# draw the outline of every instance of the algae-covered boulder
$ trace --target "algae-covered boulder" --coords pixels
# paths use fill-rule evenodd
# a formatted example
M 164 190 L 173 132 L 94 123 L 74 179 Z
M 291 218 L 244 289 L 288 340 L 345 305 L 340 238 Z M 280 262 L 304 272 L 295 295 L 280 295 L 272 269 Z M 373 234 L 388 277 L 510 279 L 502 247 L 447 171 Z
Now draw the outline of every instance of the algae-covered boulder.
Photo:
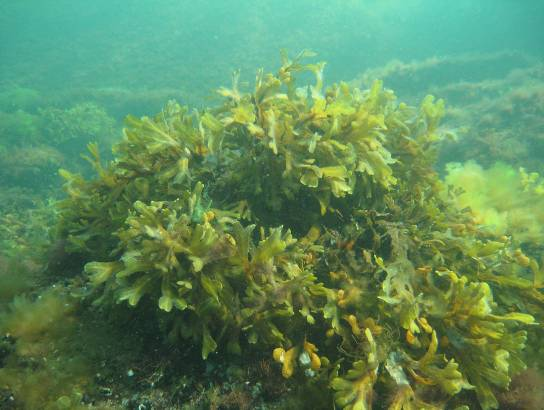
M 175 343 L 199 342 L 204 360 L 211 354 L 271 352 L 284 377 L 301 384 L 312 383 L 329 387 L 330 401 L 345 409 L 366 409 L 389 398 L 390 409 L 429 408 L 478 403 L 485 409 L 498 406 L 494 393 L 507 387 L 512 375 L 524 368 L 522 353 L 526 337 L 525 327 L 542 315 L 542 296 L 537 288 L 506 280 L 511 274 L 528 275 L 528 268 L 514 262 L 512 243 L 479 228 L 472 215 L 454 206 L 455 192 L 448 192 L 433 169 L 436 142 L 441 138 L 439 122 L 444 113 L 444 102 L 428 95 L 417 108 L 399 102 L 378 80 L 366 91 L 342 83 L 324 87 L 322 63 L 306 63 L 307 51 L 290 60 L 285 53 L 277 74 L 258 72 L 252 91 L 242 91 L 236 72 L 231 87 L 219 89 L 223 104 L 196 112 L 171 101 L 155 117 L 127 118 L 123 139 L 114 149 L 114 161 L 103 163 L 96 145 L 88 146 L 97 176 L 90 180 L 63 170 L 67 198 L 61 203 L 59 231 L 69 250 L 86 262 L 82 269 L 98 303 L 106 308 L 111 301 L 137 306 L 144 299 L 154 304 Z M 531 315 L 516 303 L 522 293 L 534 301 Z M 296 75 L 309 72 L 315 79 L 309 86 L 296 83 Z M 495 300 L 492 291 L 500 286 L 501 300 Z

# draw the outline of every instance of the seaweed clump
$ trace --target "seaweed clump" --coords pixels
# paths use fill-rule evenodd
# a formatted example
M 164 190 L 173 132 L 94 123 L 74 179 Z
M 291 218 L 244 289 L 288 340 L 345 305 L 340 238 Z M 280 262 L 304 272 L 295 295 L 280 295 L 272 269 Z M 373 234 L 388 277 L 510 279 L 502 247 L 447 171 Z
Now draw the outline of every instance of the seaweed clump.
M 89 363 L 82 357 L 76 354 L 66 355 L 66 351 L 71 351 L 70 338 L 77 326 L 74 315 L 75 303 L 62 288 L 55 288 L 45 292 L 35 299 L 24 295 L 16 296 L 8 307 L 0 312 L 0 331 L 2 335 L 0 346 L 6 351 L 0 367 L 0 387 L 4 391 L 10 392 L 11 399 L 2 404 L 9 408 L 34 409 L 78 409 L 86 407 L 80 404 L 85 390 L 91 379 Z
M 542 244 L 544 240 L 544 211 L 544 182 L 537 172 L 528 172 L 523 168 L 517 170 L 510 166 L 503 163 L 497 163 L 486 169 L 472 161 L 464 164 L 454 163 L 448 164 L 446 182 L 463 192 L 455 198 L 459 208 L 470 207 L 477 222 L 499 235 L 512 235 L 517 242 L 523 244 Z
M 444 102 L 428 95 L 418 108 L 397 102 L 395 95 L 376 80 L 368 91 L 341 84 L 323 87 L 323 63 L 304 63 L 311 53 L 304 52 L 291 60 L 285 53 L 277 74 L 258 72 L 252 92 L 240 91 L 237 72 L 230 88 L 221 88 L 222 105 L 196 112 L 171 101 L 155 117 L 128 117 L 123 139 L 114 149 L 114 160 L 104 165 L 96 145 L 88 146 L 97 177 L 90 180 L 63 170 L 68 197 L 61 203 L 59 233 L 68 250 L 87 262 L 83 269 L 96 301 L 106 309 L 113 302 L 140 305 L 144 299 L 157 307 L 145 320 L 158 320 L 170 339 L 182 343 L 187 340 L 200 344 L 202 356 L 252 353 L 271 354 L 285 378 L 301 385 L 328 386 L 331 400 L 344 409 L 367 409 L 376 406 L 394 409 L 431 408 L 480 404 L 483 409 L 497 408 L 496 392 L 507 388 L 512 376 L 525 368 L 523 353 L 528 331 L 536 320 L 511 298 L 520 288 L 501 278 L 512 273 L 511 243 L 478 228 L 471 214 L 456 209 L 432 167 L 441 135 L 439 122 L 444 113 Z M 316 77 L 312 85 L 297 86 L 296 75 L 305 71 Z M 542 294 L 531 284 L 532 296 L 541 307 Z M 504 298 L 496 301 L 492 294 L 498 286 Z

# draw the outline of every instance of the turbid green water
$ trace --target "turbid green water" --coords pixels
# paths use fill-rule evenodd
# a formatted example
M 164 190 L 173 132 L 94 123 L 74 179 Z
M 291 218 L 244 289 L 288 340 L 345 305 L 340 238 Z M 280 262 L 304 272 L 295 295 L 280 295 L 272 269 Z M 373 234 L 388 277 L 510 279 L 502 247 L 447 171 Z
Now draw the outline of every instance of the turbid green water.
M 542 57 L 542 5 L 537 1 L 478 1 L 434 2 L 421 0 L 393 1 L 388 0 L 327 2 L 297 1 L 289 5 L 274 1 L 224 1 L 211 3 L 206 1 L 94 1 L 88 4 L 72 1 L 26 1 L 3 3 L 0 25 L 2 44 L 0 51 L 0 69 L 2 84 L 61 90 L 86 87 L 101 88 L 105 87 L 153 90 L 166 88 L 190 95 L 205 95 L 228 80 L 230 71 L 239 67 L 247 78 L 251 78 L 256 67 L 274 68 L 280 47 L 292 50 L 311 49 L 330 64 L 327 76 L 331 81 L 351 79 L 366 69 L 382 65 L 393 59 L 407 61 L 463 53 L 486 53 L 507 50 L 516 50 Z
M 544 237 L 544 3 L 537 0 L 441 1 L 437 0 L 251 1 L 126 0 L 116 1 L 21 1 L 0 3 L 0 409 L 479 409 L 540 409 L 543 401 Z

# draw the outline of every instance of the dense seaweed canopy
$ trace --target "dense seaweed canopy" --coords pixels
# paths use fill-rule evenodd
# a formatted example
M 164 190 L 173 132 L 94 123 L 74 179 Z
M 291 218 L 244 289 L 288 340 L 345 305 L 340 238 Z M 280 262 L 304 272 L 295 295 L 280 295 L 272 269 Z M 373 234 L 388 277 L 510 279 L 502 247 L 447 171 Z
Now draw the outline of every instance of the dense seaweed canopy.
M 427 95 L 418 109 L 402 103 L 377 80 L 368 91 L 341 84 L 323 87 L 323 63 L 304 63 L 310 53 L 304 52 L 291 60 L 285 54 L 277 74 L 258 72 L 252 92 L 241 91 L 236 73 L 231 88 L 221 88 L 222 105 L 194 113 L 172 101 L 156 117 L 128 118 L 123 140 L 115 149 L 112 163 L 101 163 L 96 145 L 89 146 L 97 177 L 89 181 L 63 170 L 68 198 L 62 203 L 60 230 L 69 250 L 83 257 L 88 280 L 105 310 L 111 300 L 136 306 L 144 299 L 154 304 L 167 332 L 180 343 L 199 342 L 204 360 L 213 352 L 243 354 L 251 350 L 273 355 L 284 377 L 295 382 L 328 386 L 338 408 L 361 410 L 374 406 L 395 409 L 443 408 L 474 404 L 475 397 L 484 409 L 497 407 L 496 392 L 508 386 L 511 376 L 525 367 L 521 355 L 527 336 L 523 328 L 542 316 L 538 263 L 515 248 L 508 237 L 496 237 L 478 227 L 469 213 L 456 210 L 433 168 L 436 142 L 440 140 L 439 121 L 444 112 L 444 102 Z M 295 77 L 303 71 L 315 75 L 313 85 L 298 85 Z

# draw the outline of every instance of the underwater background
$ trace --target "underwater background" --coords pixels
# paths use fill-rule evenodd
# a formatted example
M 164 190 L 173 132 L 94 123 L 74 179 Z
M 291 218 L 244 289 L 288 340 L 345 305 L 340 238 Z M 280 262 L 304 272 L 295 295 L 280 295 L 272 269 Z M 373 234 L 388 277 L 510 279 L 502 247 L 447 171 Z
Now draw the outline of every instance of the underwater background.
M 0 409 L 541 409 L 544 398 L 544 130 L 544 2 L 537 0 L 436 1 L 424 0 L 245 1 L 157 0 L 109 1 L 25 0 L 0 3 Z

